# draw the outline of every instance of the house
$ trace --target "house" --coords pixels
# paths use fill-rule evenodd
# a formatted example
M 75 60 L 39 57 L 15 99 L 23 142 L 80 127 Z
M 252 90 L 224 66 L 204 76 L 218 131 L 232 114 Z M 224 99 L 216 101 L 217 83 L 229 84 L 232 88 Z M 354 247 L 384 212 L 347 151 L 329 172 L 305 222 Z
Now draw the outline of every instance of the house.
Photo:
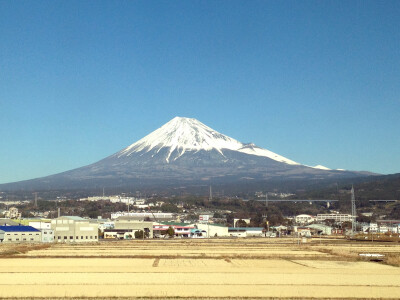
M 4 216 L 7 218 L 15 219 L 19 219 L 21 218 L 21 214 L 16 207 L 12 207 L 10 208 L 9 209 L 9 210 L 5 212 Z
M 41 234 L 40 230 L 37 229 L 30 226 L 16 225 L 18 226 L 0 226 L 0 242 L 8 243 L 17 242 L 41 242 Z
M 54 231 L 54 237 L 55 242 L 74 242 L 78 243 L 97 242 L 98 240 L 98 225 L 89 223 L 89 220 L 76 216 L 62 216 L 51 221 L 51 226 Z
M 155 237 L 160 237 L 165 236 L 167 230 L 168 230 L 170 226 L 174 231 L 176 237 L 190 237 L 191 235 L 191 230 L 196 228 L 193 224 L 177 222 L 162 222 L 160 223 L 154 223 L 153 228 L 154 233 Z

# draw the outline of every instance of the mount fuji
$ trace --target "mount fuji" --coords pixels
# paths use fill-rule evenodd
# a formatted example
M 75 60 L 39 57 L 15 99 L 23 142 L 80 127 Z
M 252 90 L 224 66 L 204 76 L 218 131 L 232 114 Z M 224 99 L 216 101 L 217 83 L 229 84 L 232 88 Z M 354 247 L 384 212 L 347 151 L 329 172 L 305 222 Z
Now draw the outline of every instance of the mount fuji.
M 175 117 L 163 126 L 131 145 L 112 155 L 93 164 L 47 177 L 0 185 L 1 190 L 14 189 L 49 189 L 72 188 L 92 188 L 102 186 L 110 187 L 115 186 L 123 187 L 135 185 L 136 187 L 147 186 L 147 187 L 160 185 L 181 186 L 197 184 L 221 184 L 251 181 L 319 179 L 357 177 L 369 175 L 373 173 L 338 170 L 331 170 L 321 165 L 313 167 L 303 165 L 280 155 L 252 144 L 245 144 L 216 131 L 197 120 L 191 118 Z

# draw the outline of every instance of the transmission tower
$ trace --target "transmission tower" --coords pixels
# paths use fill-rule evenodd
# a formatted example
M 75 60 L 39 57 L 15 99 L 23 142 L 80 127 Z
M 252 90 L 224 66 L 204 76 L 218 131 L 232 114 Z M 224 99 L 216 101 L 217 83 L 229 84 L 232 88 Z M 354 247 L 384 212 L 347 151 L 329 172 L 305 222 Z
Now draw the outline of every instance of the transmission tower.
M 354 188 L 352 185 L 351 194 L 351 198 L 352 216 L 352 233 L 353 235 L 356 231 L 356 210 L 355 199 Z

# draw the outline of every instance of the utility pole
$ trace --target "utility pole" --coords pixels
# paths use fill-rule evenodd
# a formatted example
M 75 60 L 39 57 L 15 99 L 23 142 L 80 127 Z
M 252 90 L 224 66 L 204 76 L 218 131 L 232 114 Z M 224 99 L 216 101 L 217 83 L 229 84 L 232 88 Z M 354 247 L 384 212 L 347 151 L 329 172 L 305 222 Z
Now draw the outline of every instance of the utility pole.
M 356 230 L 356 217 L 357 217 L 356 213 L 355 196 L 354 192 L 354 188 L 352 185 L 351 194 L 351 199 L 352 217 L 352 234 L 355 234 Z
M 209 200 L 212 201 L 212 187 L 210 184 L 209 192 L 210 190 Z

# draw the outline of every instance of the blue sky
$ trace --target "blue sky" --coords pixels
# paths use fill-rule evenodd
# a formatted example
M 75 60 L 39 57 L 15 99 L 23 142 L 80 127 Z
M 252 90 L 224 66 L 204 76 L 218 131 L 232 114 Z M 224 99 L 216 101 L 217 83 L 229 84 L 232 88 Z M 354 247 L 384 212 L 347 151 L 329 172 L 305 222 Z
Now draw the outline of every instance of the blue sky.
M 90 1 L 0 1 L 0 183 L 35 178 L 87 165 L 114 153 L 141 138 L 176 116 L 193 117 L 220 132 L 244 142 L 251 142 L 304 164 L 356 170 L 366 170 L 387 174 L 400 172 L 400 2 L 396 1 Z

